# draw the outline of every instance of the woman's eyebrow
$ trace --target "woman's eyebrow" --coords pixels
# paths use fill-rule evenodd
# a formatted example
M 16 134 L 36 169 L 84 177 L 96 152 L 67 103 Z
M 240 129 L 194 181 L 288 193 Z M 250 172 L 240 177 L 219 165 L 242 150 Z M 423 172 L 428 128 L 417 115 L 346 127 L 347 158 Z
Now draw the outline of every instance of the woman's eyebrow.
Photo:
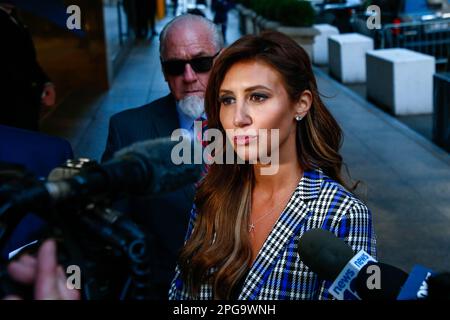
M 228 94 L 233 93 L 233 91 L 224 89 L 221 89 L 219 92 L 219 94 Z
M 271 91 L 271 89 L 265 86 L 261 85 L 256 85 L 254 86 L 250 86 L 252 87 L 245 88 L 244 92 L 250 92 L 258 89 L 262 89 L 266 90 Z M 221 89 L 219 92 L 220 94 L 233 93 L 233 91 L 224 89 Z
M 253 91 L 259 89 L 263 89 L 271 91 L 271 89 L 265 86 L 261 85 L 255 85 L 257 86 L 252 86 L 245 89 L 244 91 L 246 92 Z

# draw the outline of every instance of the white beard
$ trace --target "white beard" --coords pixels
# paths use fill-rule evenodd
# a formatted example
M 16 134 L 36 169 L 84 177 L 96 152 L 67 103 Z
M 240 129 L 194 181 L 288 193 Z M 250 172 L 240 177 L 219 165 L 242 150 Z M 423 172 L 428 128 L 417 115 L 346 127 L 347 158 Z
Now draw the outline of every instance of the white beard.
M 184 114 L 190 118 L 194 120 L 201 116 L 204 111 L 204 98 L 195 95 L 191 95 L 179 101 L 178 106 L 179 104 L 179 110 Z

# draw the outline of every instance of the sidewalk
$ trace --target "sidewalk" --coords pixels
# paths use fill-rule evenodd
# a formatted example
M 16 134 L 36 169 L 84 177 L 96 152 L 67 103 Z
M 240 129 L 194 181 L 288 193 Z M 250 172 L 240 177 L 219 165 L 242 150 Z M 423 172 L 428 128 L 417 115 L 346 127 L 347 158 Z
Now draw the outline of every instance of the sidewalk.
M 410 273 L 412 265 L 419 264 L 438 270 L 450 270 L 450 156 L 424 138 L 393 118 L 381 111 L 352 91 L 338 83 L 318 68 L 314 68 L 321 93 L 327 97 L 323 100 L 341 125 L 345 135 L 342 154 L 353 179 L 364 182 L 357 192 L 372 211 L 378 242 L 379 260 L 397 266 Z M 158 40 L 154 38 L 152 42 L 142 42 L 134 47 L 109 91 L 101 96 L 93 97 L 88 94 L 72 96 L 68 103 L 55 113 L 44 126 L 45 132 L 66 137 L 71 142 L 77 156 L 99 159 L 104 149 L 110 116 L 119 111 L 145 104 L 168 93 L 159 65 Z M 239 37 L 237 18 L 231 11 L 227 39 L 230 43 Z M 158 33 L 170 17 L 158 23 Z
M 344 132 L 344 141 L 342 153 L 353 180 L 361 180 L 363 185 L 357 189 L 357 193 L 366 203 L 372 212 L 378 240 L 378 258 L 382 261 L 410 271 L 413 265 L 420 264 L 438 270 L 450 270 L 450 156 L 420 135 L 366 101 L 358 95 L 333 79 L 319 69 L 315 68 L 319 89 L 323 95 L 331 98 L 324 98 L 324 102 L 340 124 Z
M 55 110 L 49 119 L 46 119 L 41 128 L 43 132 L 64 137 L 70 141 L 74 150 L 75 156 L 81 156 L 99 160 L 105 148 L 109 122 L 109 118 L 114 114 L 123 110 L 143 105 L 163 96 L 169 93 L 168 87 L 164 79 L 161 69 L 159 55 L 159 40 L 157 36 L 151 40 L 137 42 L 125 62 L 108 91 L 102 94 L 87 92 L 77 92 L 66 98 L 64 103 Z M 227 44 L 232 43 L 240 37 L 238 26 L 237 16 L 230 13 L 229 18 L 229 26 L 227 32 Z M 169 15 L 157 22 L 156 29 L 159 34 L 164 25 L 174 17 Z M 207 12 L 208 17 L 212 19 L 212 14 Z

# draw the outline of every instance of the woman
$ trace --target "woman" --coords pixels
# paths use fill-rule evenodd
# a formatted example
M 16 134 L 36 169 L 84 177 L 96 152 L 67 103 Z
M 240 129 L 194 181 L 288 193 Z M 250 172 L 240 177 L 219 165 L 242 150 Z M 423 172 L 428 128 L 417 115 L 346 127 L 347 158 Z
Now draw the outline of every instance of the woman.
M 208 119 L 208 127 L 219 129 L 233 146 L 232 151 L 245 160 L 245 164 L 212 164 L 198 187 L 185 244 L 181 254 L 169 295 L 169 299 L 327 299 L 331 298 L 327 291 L 330 283 L 321 280 L 300 261 L 297 251 L 299 238 L 309 229 L 322 228 L 330 231 L 346 241 L 356 252 L 363 249 L 375 257 L 375 239 L 370 212 L 365 205 L 347 190 L 340 174 L 342 159 L 338 151 L 341 143 L 341 131 L 337 123 L 321 101 L 309 59 L 305 51 L 290 38 L 278 32 L 265 32 L 258 36 L 244 36 L 222 52 L 211 71 L 205 98 L 205 109 Z M 262 164 L 256 150 L 260 136 L 253 134 L 259 129 L 279 129 L 279 169 L 274 175 L 261 175 Z

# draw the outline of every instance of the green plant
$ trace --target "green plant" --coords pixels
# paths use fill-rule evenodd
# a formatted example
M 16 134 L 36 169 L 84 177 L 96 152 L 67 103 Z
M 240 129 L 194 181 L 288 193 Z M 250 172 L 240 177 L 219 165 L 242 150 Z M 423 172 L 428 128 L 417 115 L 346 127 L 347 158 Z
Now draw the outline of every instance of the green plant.
M 275 8 L 276 14 L 276 20 L 284 25 L 291 26 L 309 27 L 314 24 L 314 20 L 315 14 L 313 7 L 309 1 L 290 0 L 279 0 L 277 3 L 277 8 Z
M 239 0 L 237 1 L 236 2 L 236 3 L 240 3 L 242 5 L 247 8 L 251 8 L 251 4 L 252 0 Z
M 252 0 L 251 3 L 251 8 L 259 15 L 265 18 L 270 20 L 274 20 L 276 17 L 274 13 L 275 12 L 274 8 L 275 9 L 279 0 Z
M 308 27 L 313 25 L 314 21 L 315 13 L 310 1 L 294 0 L 239 0 L 246 7 L 252 10 L 259 15 L 269 20 L 274 20 L 279 22 L 283 25 L 290 26 L 297 26 Z

